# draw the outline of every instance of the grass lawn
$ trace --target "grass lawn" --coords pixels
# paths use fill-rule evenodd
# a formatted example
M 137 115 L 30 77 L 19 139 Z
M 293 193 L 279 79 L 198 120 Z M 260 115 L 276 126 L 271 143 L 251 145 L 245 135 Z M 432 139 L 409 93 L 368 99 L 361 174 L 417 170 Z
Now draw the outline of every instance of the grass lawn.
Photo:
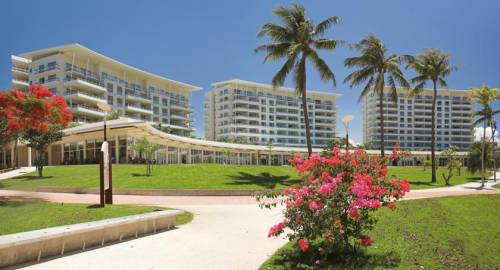
M 384 269 L 388 268 L 401 269 L 497 269 L 500 264 L 500 230 L 498 226 L 500 222 L 500 195 L 478 195 L 432 199 L 404 201 L 398 203 L 398 210 L 394 212 L 384 209 L 377 213 L 379 221 L 370 235 L 374 240 L 373 246 L 369 248 L 359 257 L 355 263 L 338 263 L 332 262 L 332 269 Z M 267 261 L 262 265 L 260 269 L 296 269 L 298 258 L 296 254 L 300 254 L 295 244 L 289 243 L 279 250 Z
M 144 189 L 246 189 L 250 190 L 263 189 L 279 189 L 301 182 L 294 169 L 288 166 L 241 165 L 195 164 L 190 165 L 182 164 L 174 164 L 172 165 L 162 165 L 154 166 L 152 177 L 144 175 L 146 165 L 113 165 L 113 184 L 115 188 Z M 98 165 L 76 165 L 74 166 L 62 166 L 48 167 L 44 169 L 44 178 L 38 178 L 36 173 L 32 173 L 6 180 L 0 180 L 0 189 L 33 190 L 40 186 L 78 187 L 82 188 L 99 187 Z M 390 167 L 390 174 L 395 174 L 399 178 L 405 178 L 411 181 L 412 189 L 418 189 L 445 186 L 441 175 L 444 169 L 438 169 L 438 183 L 430 185 L 430 178 L 431 172 L 428 168 L 425 172 L 419 167 Z M 464 168 L 461 176 L 456 176 L 451 179 L 451 184 L 461 184 L 478 178 L 478 174 L 470 176 Z
M 500 189 L 500 183 L 496 184 L 491 187 L 495 188 Z M 497 179 L 497 181 L 498 181 L 498 180 Z
M 27 200 L 3 200 L 0 196 L 0 235 L 10 234 L 15 233 L 57 226 L 73 224 L 86 222 L 110 218 L 151 212 L 160 208 L 149 206 L 113 205 L 108 205 L 103 208 L 92 205 L 80 204 L 72 204 L 50 203 L 41 201 Z M 193 217 L 191 213 L 187 212 L 176 216 L 176 225 L 181 225 L 190 222 Z

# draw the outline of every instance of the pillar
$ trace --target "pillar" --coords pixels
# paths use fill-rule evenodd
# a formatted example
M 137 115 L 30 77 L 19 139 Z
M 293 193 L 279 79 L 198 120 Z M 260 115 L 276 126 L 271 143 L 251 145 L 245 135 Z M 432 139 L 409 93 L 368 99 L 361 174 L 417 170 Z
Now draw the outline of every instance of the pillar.
M 216 156 L 216 152 L 214 149 L 212 156 L 213 154 L 213 159 L 212 163 L 217 164 Z
M 284 157 L 282 153 L 280 156 L 281 158 L 281 162 L 280 160 L 281 164 L 279 165 L 284 165 Z
M 187 163 L 190 164 L 192 163 L 192 149 L 188 149 L 187 159 Z
M 118 164 L 119 164 L 119 140 L 117 135 L 115 138 L 115 163 Z
M 177 163 L 180 164 L 181 162 L 181 156 L 180 152 L 179 147 L 175 148 L 177 149 Z
M 271 165 L 271 154 L 268 154 L 268 165 Z
M 203 165 L 204 161 L 204 150 L 201 150 L 201 162 Z
M 31 147 L 28 147 L 28 166 L 31 167 L 32 165 L 32 151 Z
M 238 165 L 241 165 L 240 154 L 240 152 L 238 152 L 237 155 L 237 161 Z
M 86 151 L 87 153 L 86 148 L 86 140 L 84 140 L 83 149 L 83 159 L 82 163 L 84 164 L 86 160 Z

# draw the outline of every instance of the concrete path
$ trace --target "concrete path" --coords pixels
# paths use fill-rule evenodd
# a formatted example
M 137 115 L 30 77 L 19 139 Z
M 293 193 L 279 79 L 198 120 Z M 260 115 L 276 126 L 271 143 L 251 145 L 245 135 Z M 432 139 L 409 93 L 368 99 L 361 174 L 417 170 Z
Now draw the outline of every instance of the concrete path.
M 21 168 L 0 174 L 0 180 L 5 179 L 6 179 L 22 175 L 27 173 L 34 172 L 36 169 L 36 167 L 21 167 Z
M 181 226 L 177 229 L 72 255 L 58 258 L 26 267 L 26 269 L 122 269 L 181 269 L 185 270 L 196 269 L 257 269 L 262 262 L 278 248 L 286 243 L 286 239 L 270 239 L 266 237 L 270 226 L 280 221 L 281 217 L 281 209 L 267 210 L 261 210 L 256 204 L 255 200 L 250 197 L 183 197 L 135 196 L 119 195 L 114 197 L 117 204 L 145 204 L 171 206 L 192 212 L 195 216 L 191 223 Z M 494 183 L 490 180 L 484 189 L 479 190 L 480 183 L 474 182 L 451 187 L 411 191 L 405 199 L 412 199 L 473 194 L 500 194 L 500 190 L 491 187 Z M 0 196 L 20 196 L 44 199 L 48 201 L 61 202 L 96 203 L 98 199 L 97 195 L 75 194 L 45 193 L 0 190 Z

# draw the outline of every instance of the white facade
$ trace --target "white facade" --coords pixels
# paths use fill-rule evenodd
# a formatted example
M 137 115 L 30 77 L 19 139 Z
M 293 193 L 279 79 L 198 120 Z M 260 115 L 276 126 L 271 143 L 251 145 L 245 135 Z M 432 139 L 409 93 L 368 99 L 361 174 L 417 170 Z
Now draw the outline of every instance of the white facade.
M 270 144 L 297 147 L 306 145 L 305 130 L 301 98 L 297 96 L 294 89 L 281 87 L 275 89 L 270 85 L 236 79 L 218 82 L 211 85 L 215 88 L 205 94 L 205 136 L 207 140 L 224 141 L 230 141 L 265 145 Z M 307 95 L 312 143 L 314 147 L 322 147 L 336 135 L 336 102 L 337 94 L 307 90 Z
M 402 149 L 411 150 L 429 150 L 431 146 L 431 124 L 433 89 L 425 89 L 421 95 L 411 98 L 407 98 L 407 90 L 398 88 L 398 96 L 396 104 L 392 100 L 390 92 L 387 87 L 384 91 L 383 109 L 384 115 L 385 149 L 392 149 L 396 143 L 399 143 Z M 436 149 L 441 150 L 453 145 L 462 150 L 467 150 L 473 141 L 473 106 L 468 97 L 468 92 L 464 90 L 456 90 L 440 89 L 437 96 L 436 111 Z M 363 98 L 363 142 L 370 145 L 374 148 L 380 149 L 380 138 L 379 95 L 371 93 Z
M 100 102 L 107 103 L 124 116 L 135 119 L 162 124 L 162 126 L 170 129 L 173 134 L 188 136 L 194 131 L 192 115 L 193 110 L 190 104 L 190 92 L 201 89 L 195 86 L 172 80 L 137 69 L 95 52 L 78 44 L 72 44 L 25 53 L 11 57 L 12 63 L 12 88 L 23 90 L 31 84 L 42 84 L 55 94 L 63 96 L 72 110 L 75 122 L 89 122 L 102 121 L 105 113 L 98 109 L 96 104 Z

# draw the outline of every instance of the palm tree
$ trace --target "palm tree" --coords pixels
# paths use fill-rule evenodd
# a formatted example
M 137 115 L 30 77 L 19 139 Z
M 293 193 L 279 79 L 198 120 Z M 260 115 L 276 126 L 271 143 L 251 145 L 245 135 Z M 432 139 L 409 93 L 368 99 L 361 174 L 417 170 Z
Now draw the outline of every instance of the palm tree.
M 383 104 L 384 88 L 386 81 L 390 88 L 393 102 L 397 101 L 397 90 L 396 83 L 406 88 L 410 87 L 399 66 L 401 62 L 407 60 L 410 56 L 402 56 L 395 54 L 388 55 L 388 50 L 380 40 L 371 33 L 357 44 L 352 46 L 361 52 L 361 55 L 354 57 L 350 57 L 346 59 L 344 65 L 349 68 L 358 67 L 359 69 L 353 72 L 346 77 L 344 82 L 351 82 L 350 88 L 365 83 L 364 87 L 359 97 L 358 103 L 371 91 L 379 95 L 380 125 L 380 135 L 381 133 L 380 144 L 381 156 L 385 156 L 384 149 L 384 121 Z
M 470 88 L 470 99 L 474 100 L 479 105 L 482 107 L 480 111 L 476 111 L 474 114 L 477 118 L 474 123 L 473 122 L 474 127 L 482 123 L 483 123 L 483 130 L 481 162 L 481 187 L 484 187 L 485 177 L 485 160 L 486 154 L 485 150 L 486 144 L 486 128 L 491 126 L 492 132 L 492 138 L 494 138 L 494 116 L 500 114 L 500 110 L 493 110 L 492 105 L 496 98 L 500 93 L 500 89 L 494 88 L 489 88 L 486 84 L 481 88 Z M 493 145 L 492 150 L 494 147 L 494 140 Z
M 411 79 L 411 83 L 415 85 L 411 91 L 410 96 L 418 95 L 422 93 L 428 81 L 432 81 L 433 87 L 433 97 L 431 122 L 431 155 L 432 183 L 436 183 L 436 171 L 435 148 L 435 131 L 436 121 L 435 116 L 436 112 L 437 86 L 447 87 L 447 83 L 444 79 L 454 71 L 456 71 L 457 68 L 449 63 L 449 55 L 442 52 L 436 49 L 426 49 L 424 52 L 411 59 L 408 66 L 418 74 L 413 78 Z
M 309 157 L 312 153 L 312 149 L 310 135 L 310 128 L 308 115 L 306 85 L 306 60 L 311 61 L 323 81 L 327 82 L 331 80 L 334 87 L 336 83 L 334 74 L 330 68 L 326 63 L 318 54 L 316 50 L 326 50 L 333 51 L 341 41 L 323 38 L 323 36 L 329 27 L 339 23 L 339 18 L 335 16 L 330 17 L 316 25 L 309 19 L 305 17 L 305 11 L 303 6 L 295 4 L 290 8 L 286 8 L 281 6 L 274 9 L 272 13 L 281 20 L 282 24 L 268 23 L 262 25 L 257 37 L 268 36 L 272 43 L 259 46 L 255 50 L 255 52 L 266 51 L 266 56 L 264 62 L 284 59 L 285 63 L 273 78 L 272 83 L 274 87 L 282 86 L 287 76 L 293 72 L 296 93 L 302 97 L 302 106 L 306 131 L 306 139 Z

